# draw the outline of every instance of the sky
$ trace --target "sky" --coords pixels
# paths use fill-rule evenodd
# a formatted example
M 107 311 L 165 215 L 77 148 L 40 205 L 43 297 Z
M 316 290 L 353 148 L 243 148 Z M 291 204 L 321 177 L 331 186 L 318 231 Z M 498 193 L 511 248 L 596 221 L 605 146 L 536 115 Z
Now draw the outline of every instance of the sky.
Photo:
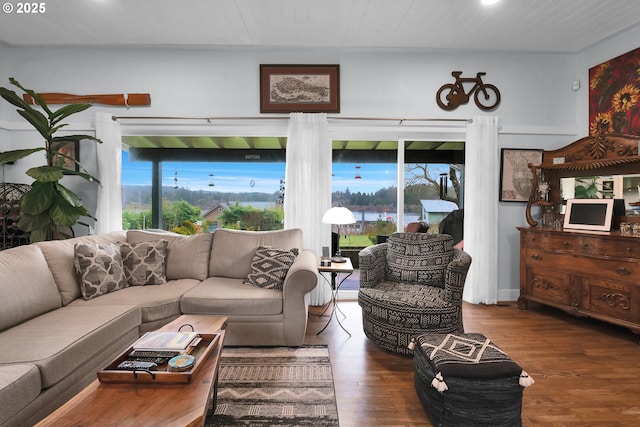
M 285 163 L 260 163 L 256 164 L 225 162 L 216 163 L 204 162 L 185 162 L 179 163 L 163 162 L 163 186 L 175 186 L 174 179 L 177 171 L 177 185 L 192 190 L 227 192 L 251 192 L 272 193 L 280 190 L 280 181 L 285 175 Z M 358 165 L 349 163 L 335 163 L 333 167 L 332 191 L 344 191 L 348 188 L 350 192 L 373 193 L 380 189 L 396 185 L 396 179 L 397 173 L 395 164 L 374 164 L 370 163 Z M 122 172 L 122 185 L 151 185 L 151 162 L 129 162 L 127 152 L 123 151 Z M 362 179 L 355 179 L 356 173 L 360 175 Z M 208 186 L 212 178 L 214 186 Z M 214 175 L 211 179 L 210 174 Z

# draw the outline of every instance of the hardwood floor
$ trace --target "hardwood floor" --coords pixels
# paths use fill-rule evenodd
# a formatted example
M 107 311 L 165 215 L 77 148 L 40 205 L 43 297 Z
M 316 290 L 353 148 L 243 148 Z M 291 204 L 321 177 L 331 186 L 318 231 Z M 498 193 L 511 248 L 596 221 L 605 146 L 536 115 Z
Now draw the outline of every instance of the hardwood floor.
M 496 343 L 537 382 L 524 390 L 522 416 L 523 426 L 640 426 L 640 352 L 639 337 L 625 329 L 594 320 L 570 316 L 561 311 L 532 303 L 527 311 L 518 310 L 514 305 L 485 306 L 465 304 L 463 308 L 465 331 L 482 333 Z M 329 344 L 341 427 L 382 426 L 433 426 L 416 395 L 413 382 L 413 358 L 385 352 L 367 339 L 362 330 L 360 309 L 356 301 L 346 301 L 337 303 L 347 317 L 342 323 L 352 335 L 351 339 L 334 320 L 320 336 L 315 335 L 326 323 L 328 315 L 317 316 L 317 308 L 311 309 L 305 344 Z

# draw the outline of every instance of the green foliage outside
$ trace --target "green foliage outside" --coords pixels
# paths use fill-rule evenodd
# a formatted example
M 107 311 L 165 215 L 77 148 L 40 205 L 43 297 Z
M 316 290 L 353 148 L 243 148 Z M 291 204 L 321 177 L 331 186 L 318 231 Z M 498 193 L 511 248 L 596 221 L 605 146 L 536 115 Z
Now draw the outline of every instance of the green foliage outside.
M 368 240 L 366 246 L 371 244 L 375 244 L 377 235 L 389 235 L 396 231 L 396 223 L 389 221 L 383 221 L 382 219 L 378 219 L 375 224 L 368 226 L 365 230 L 365 235 L 361 237 L 366 237 Z
M 201 218 L 202 213 L 201 209 L 184 201 L 163 201 L 163 229 L 186 235 L 195 234 L 207 229 L 207 223 Z M 132 209 L 125 209 L 122 216 L 123 226 L 123 230 L 132 229 L 140 229 L 149 228 L 151 224 L 151 210 L 144 210 L 140 211 Z M 201 226 L 195 225 L 198 223 L 202 224 Z
M 363 248 L 371 245 L 375 243 L 375 235 L 373 239 L 367 235 L 341 235 L 340 240 L 340 249 L 355 248 Z
M 145 229 L 150 227 L 151 223 L 151 209 L 139 211 L 132 209 L 124 209 L 122 215 L 123 230 L 136 229 Z
M 220 218 L 223 228 L 259 231 L 276 230 L 283 229 L 283 222 L 284 214 L 282 208 L 270 209 L 258 209 L 252 206 L 247 206 L 237 203 L 224 211 Z
M 182 230 L 180 227 L 184 226 L 186 221 L 194 223 L 201 221 L 202 210 L 198 207 L 192 205 L 185 201 L 181 201 L 169 202 L 165 200 L 162 207 L 162 223 L 164 229 L 179 232 L 176 230 Z M 193 233 L 184 233 L 188 235 Z

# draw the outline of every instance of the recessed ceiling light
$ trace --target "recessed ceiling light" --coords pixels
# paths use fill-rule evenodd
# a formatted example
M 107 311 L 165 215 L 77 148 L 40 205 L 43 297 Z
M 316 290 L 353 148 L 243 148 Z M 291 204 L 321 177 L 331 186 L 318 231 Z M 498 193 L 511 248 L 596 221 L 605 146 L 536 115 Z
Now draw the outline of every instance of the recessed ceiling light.
M 492 5 L 497 3 L 501 0 L 481 0 L 481 3 L 484 5 Z

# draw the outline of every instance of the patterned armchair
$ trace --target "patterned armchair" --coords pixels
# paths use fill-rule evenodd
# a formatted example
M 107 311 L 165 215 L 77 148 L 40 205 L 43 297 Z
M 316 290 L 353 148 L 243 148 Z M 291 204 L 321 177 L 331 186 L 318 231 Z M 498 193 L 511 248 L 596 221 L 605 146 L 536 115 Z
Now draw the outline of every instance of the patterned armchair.
M 407 347 L 412 338 L 423 333 L 463 333 L 462 296 L 465 281 L 472 258 L 463 251 L 453 247 L 453 239 L 450 235 L 442 234 L 433 235 L 420 233 L 393 233 L 386 242 L 368 247 L 359 252 L 360 282 L 358 301 L 362 309 L 364 332 L 369 339 L 388 351 L 405 354 L 413 354 Z

